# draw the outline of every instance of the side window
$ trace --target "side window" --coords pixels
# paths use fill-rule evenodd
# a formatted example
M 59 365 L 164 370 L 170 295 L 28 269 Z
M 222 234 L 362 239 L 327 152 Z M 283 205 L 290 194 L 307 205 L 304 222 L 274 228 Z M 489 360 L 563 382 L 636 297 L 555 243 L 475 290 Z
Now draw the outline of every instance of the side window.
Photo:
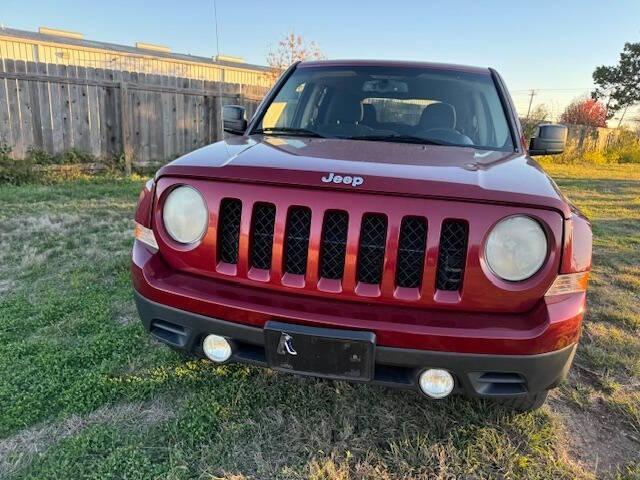
M 499 97 L 494 90 L 488 95 L 482 94 L 482 102 L 486 112 L 487 121 L 490 122 L 488 128 L 494 138 L 488 138 L 487 145 L 495 145 L 501 147 L 511 146 L 511 136 L 508 123 Z
M 321 112 L 325 106 L 325 102 L 329 88 L 323 85 L 308 85 L 307 90 L 311 88 L 311 92 L 304 92 L 309 95 L 305 102 L 304 109 L 300 118 L 300 126 L 303 128 L 308 128 L 320 124 Z
M 269 107 L 262 120 L 262 128 L 279 128 L 290 127 L 292 123 L 298 107 L 299 101 L 306 87 L 306 83 L 287 83 L 274 100 Z

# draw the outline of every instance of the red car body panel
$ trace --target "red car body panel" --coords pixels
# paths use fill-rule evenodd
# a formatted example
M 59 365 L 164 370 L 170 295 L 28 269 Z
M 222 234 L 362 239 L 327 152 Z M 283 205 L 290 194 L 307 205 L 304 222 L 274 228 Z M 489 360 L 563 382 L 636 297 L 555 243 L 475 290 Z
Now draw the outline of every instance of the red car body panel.
M 202 148 L 184 156 L 165 166 L 158 172 L 157 177 L 172 176 L 194 178 L 212 178 L 242 182 L 295 185 L 301 187 L 354 190 L 348 185 L 323 185 L 319 180 L 322 175 L 332 172 L 365 177 L 366 181 L 356 189 L 361 192 L 462 200 L 527 206 L 557 210 L 566 217 L 571 215 L 570 204 L 536 162 L 521 153 L 479 150 L 469 147 L 450 147 L 329 139 L 316 139 L 269 137 L 257 136 L 239 137 Z

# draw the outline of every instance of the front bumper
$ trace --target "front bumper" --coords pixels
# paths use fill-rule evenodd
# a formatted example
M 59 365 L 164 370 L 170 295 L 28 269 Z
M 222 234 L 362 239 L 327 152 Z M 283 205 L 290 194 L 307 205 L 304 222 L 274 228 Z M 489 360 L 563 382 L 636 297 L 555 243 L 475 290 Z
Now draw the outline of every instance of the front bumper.
M 565 378 L 575 354 L 576 343 L 555 351 L 531 355 L 503 355 L 460 353 L 399 348 L 375 345 L 375 371 L 372 383 L 387 386 L 417 389 L 417 376 L 424 368 L 442 368 L 452 372 L 457 383 L 453 393 L 463 393 L 469 396 L 494 398 L 523 396 L 552 388 Z M 223 320 L 198 314 L 156 303 L 135 292 L 136 304 L 145 328 L 156 338 L 176 348 L 202 355 L 202 341 L 207 334 L 216 334 L 233 340 L 234 352 L 230 361 L 267 366 L 264 345 L 264 332 L 263 328 Z
M 255 288 L 229 281 L 205 277 L 170 267 L 159 253 L 152 253 L 139 242 L 134 241 L 131 270 L 134 289 L 144 297 L 157 303 L 211 318 L 216 318 L 261 329 L 268 322 L 274 320 L 314 327 L 375 332 L 377 345 L 406 349 L 510 356 L 539 354 L 557 351 L 578 343 L 586 297 L 584 292 L 573 294 L 542 298 L 534 308 L 525 312 L 492 313 L 449 309 L 428 309 L 369 303 L 357 303 L 329 297 L 325 298 L 301 295 L 297 292 L 275 292 L 268 288 Z

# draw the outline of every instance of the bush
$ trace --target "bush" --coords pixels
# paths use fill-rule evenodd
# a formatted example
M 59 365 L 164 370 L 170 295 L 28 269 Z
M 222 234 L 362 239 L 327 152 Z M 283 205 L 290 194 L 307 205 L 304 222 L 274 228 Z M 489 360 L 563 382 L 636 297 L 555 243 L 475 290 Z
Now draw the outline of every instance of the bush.
M 31 148 L 27 151 L 27 159 L 31 160 L 34 164 L 43 165 L 59 165 L 80 164 L 95 163 L 96 159 L 90 154 L 73 148 L 63 153 L 54 155 L 39 149 Z
M 5 145 L 0 145 L 0 184 L 20 185 L 27 183 L 51 183 L 60 181 L 87 177 L 94 173 L 105 173 L 109 175 L 121 175 L 124 170 L 124 154 L 116 155 L 103 161 L 99 161 L 90 154 L 76 149 L 72 149 L 61 154 L 53 155 L 39 149 L 31 148 L 27 151 L 27 155 L 22 159 L 14 159 L 10 157 L 11 148 Z M 87 168 L 91 164 L 96 164 L 97 169 Z
M 609 146 L 605 151 L 606 155 L 610 159 L 612 163 L 640 163 L 640 139 L 635 132 L 628 131 L 623 131 L 612 145 Z
M 32 161 L 28 159 L 22 160 L 16 160 L 10 157 L 11 148 L 5 145 L 0 145 L 0 184 L 5 184 L 18 185 L 34 181 L 36 176 L 34 170 Z
M 611 163 L 609 157 L 605 155 L 604 151 L 595 150 L 585 152 L 582 156 L 582 161 L 585 163 L 602 165 L 601 164 Z
M 609 164 L 640 163 L 640 140 L 638 133 L 627 130 L 622 130 L 614 141 L 609 144 L 604 150 L 581 150 L 577 148 L 575 144 L 569 144 L 563 153 L 559 155 L 541 157 L 542 162 L 565 164 Z

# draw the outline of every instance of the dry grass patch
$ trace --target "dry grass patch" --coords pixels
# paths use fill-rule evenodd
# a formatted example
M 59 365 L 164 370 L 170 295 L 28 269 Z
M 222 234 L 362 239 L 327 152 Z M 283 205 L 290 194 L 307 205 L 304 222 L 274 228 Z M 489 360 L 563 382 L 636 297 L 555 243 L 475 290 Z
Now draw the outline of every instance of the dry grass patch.
M 39 456 L 45 455 L 47 450 L 67 438 L 79 434 L 82 430 L 99 425 L 119 426 L 135 430 L 144 430 L 155 424 L 166 421 L 173 417 L 174 413 L 163 401 L 158 400 L 153 402 L 139 403 L 129 403 L 103 406 L 87 415 L 73 415 L 63 421 L 30 427 L 10 437 L 0 440 L 0 478 L 5 478 L 18 471 L 26 468 Z

